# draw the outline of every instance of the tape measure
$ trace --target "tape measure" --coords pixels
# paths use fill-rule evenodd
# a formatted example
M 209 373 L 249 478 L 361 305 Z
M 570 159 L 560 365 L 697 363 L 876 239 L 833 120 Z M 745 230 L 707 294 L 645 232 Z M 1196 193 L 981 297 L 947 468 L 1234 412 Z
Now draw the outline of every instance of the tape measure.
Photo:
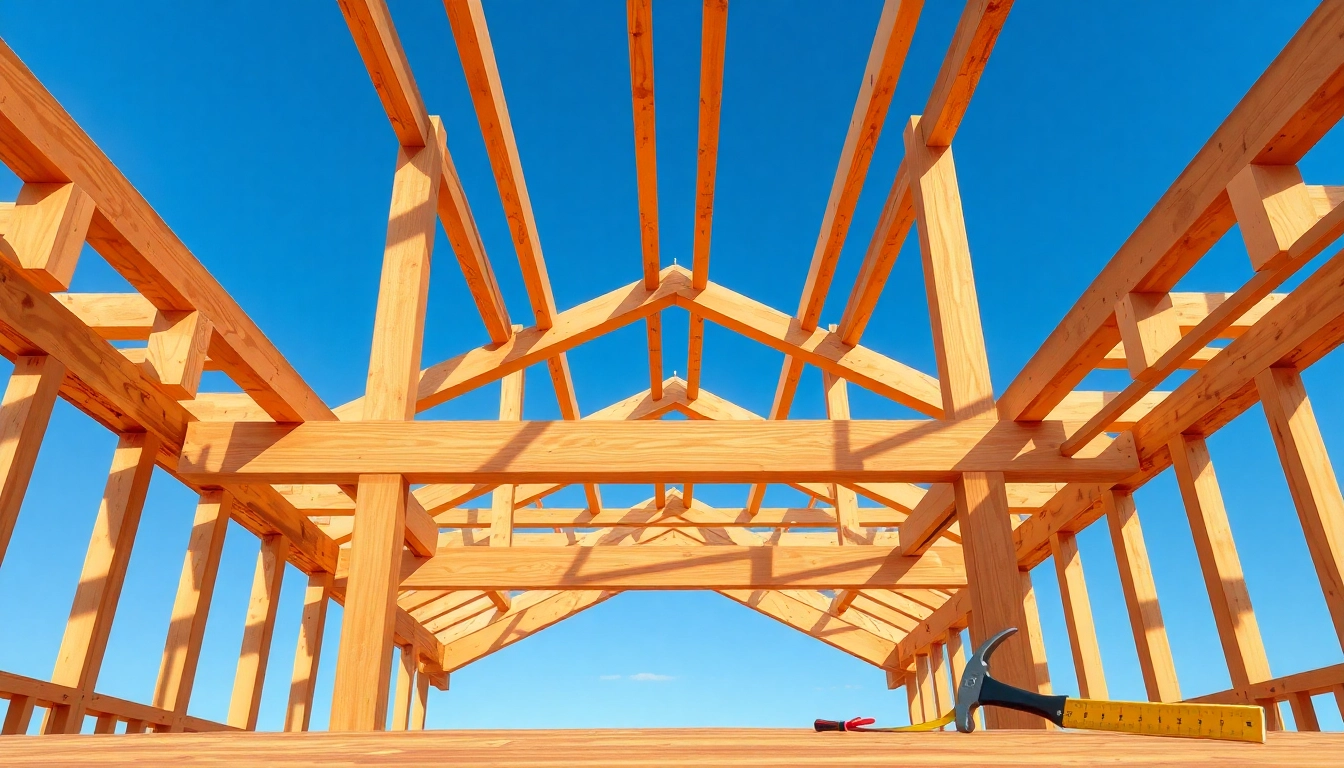
M 1265 739 L 1264 710 L 1258 706 L 1107 701 L 1067 698 L 1065 702 L 1061 725 L 1066 728 L 1110 731 L 1151 735 L 1241 741 L 1263 743 Z

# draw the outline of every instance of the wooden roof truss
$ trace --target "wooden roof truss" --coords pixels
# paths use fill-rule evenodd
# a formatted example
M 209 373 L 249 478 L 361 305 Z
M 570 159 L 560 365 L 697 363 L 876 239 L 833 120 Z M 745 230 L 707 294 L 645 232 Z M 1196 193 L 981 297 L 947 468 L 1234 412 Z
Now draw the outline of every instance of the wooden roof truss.
M 1234 687 L 1201 699 L 1266 703 L 1290 702 L 1300 729 L 1315 724 L 1310 695 L 1332 690 L 1344 701 L 1344 665 L 1273 678 L 1257 629 L 1204 438 L 1258 401 L 1263 403 L 1336 629 L 1344 641 L 1344 504 L 1299 374 L 1344 337 L 1344 256 L 1332 255 L 1288 293 L 1274 292 L 1344 233 L 1344 187 L 1306 185 L 1295 164 L 1344 115 L 1344 2 L 1324 1 L 1129 238 L 1001 397 L 993 397 L 951 145 L 1012 2 L 969 0 L 922 113 L 900 124 L 905 151 L 838 325 L 819 322 L 921 10 L 920 0 L 887 0 L 879 20 L 796 313 L 786 314 L 710 281 L 711 234 L 728 14 L 727 0 L 705 0 L 692 268 L 665 267 L 660 253 L 651 0 L 627 2 L 642 275 L 631 284 L 567 310 L 556 307 L 490 36 L 479 0 L 444 1 L 527 291 L 531 325 L 511 320 L 438 119 L 427 112 L 384 0 L 338 0 L 399 143 L 366 395 L 329 409 L 10 49 L 0 44 L 0 159 L 25 182 L 16 202 L 0 208 L 0 350 L 16 364 L 0 410 L 0 558 L 7 547 L 52 406 L 58 395 L 121 436 L 83 575 L 51 680 L 0 673 L 6 733 L 25 732 L 39 709 L 44 733 L 77 732 L 91 715 L 98 731 L 254 729 L 285 561 L 310 575 L 285 729 L 307 730 L 328 599 L 345 605 L 330 727 L 341 730 L 423 728 L 428 684 L 447 688 L 448 674 L 629 589 L 709 589 L 885 670 L 890 687 L 904 686 L 915 721 L 946 710 L 967 649 L 1006 625 L 1024 629 L 996 655 L 996 676 L 1024 687 L 1049 689 L 1029 567 L 1054 559 L 1082 694 L 1107 696 L 1075 533 L 1104 516 L 1111 531 L 1147 691 L 1152 700 L 1181 699 L 1131 492 L 1170 466 L 1179 480 Z M 153 702 L 144 705 L 96 693 L 97 677 L 152 466 L 201 494 Z M 263 540 L 227 723 L 186 715 L 226 522 L 233 519 Z M 900 248 L 913 228 L 919 241 L 938 368 L 936 378 L 860 344 Z M 583 342 L 641 320 L 647 329 L 650 388 L 586 416 L 580 413 L 565 353 Z M 434 229 L 441 222 L 491 342 L 434 365 L 420 361 Z M 785 354 L 770 413 L 757 415 L 704 389 L 701 373 L 706 320 Z M 1172 288 L 1235 223 L 1256 273 L 1229 293 L 1178 293 Z M 418 421 L 415 414 L 494 381 L 502 382 L 498 421 Z M 66 293 L 85 241 L 136 288 L 129 294 Z M 523 371 L 545 363 L 563 421 L 522 422 Z M 687 377 L 664 376 L 661 312 L 677 307 L 690 313 Z M 852 382 L 928 417 L 904 421 L 852 420 L 847 388 Z M 827 421 L 788 420 L 804 364 L 822 369 Z M 653 483 L 655 496 L 629 509 L 603 506 L 599 483 Z M 711 508 L 695 495 L 701 483 L 751 483 L 741 508 Z M 1133 382 L 1119 393 L 1075 389 L 1096 368 L 1128 369 Z M 811 498 L 804 508 L 765 508 L 765 487 L 785 483 Z M 202 370 L 222 370 L 243 393 L 198 392 Z M 546 498 L 571 484 L 584 487 L 584 509 L 546 507 Z M 1038 727 L 1029 717 L 993 710 L 989 727 Z M 1169 391 L 1161 387 L 1180 368 L 1195 372 Z

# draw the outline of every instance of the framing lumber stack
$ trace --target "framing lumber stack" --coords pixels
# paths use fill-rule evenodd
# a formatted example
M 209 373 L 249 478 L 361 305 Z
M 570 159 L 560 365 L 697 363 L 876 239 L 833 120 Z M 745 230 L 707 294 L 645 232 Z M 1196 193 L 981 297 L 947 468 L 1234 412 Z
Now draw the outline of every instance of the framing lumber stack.
M 14 203 L 0 207 L 0 351 L 15 364 L 0 407 L 0 559 L 4 556 L 56 398 L 61 397 L 119 436 L 71 615 L 50 680 L 0 672 L 0 697 L 9 700 L 2 733 L 111 733 L 254 730 L 286 562 L 309 577 L 285 729 L 308 730 L 328 601 L 343 603 L 331 730 L 422 730 L 430 685 L 446 691 L 450 673 L 627 590 L 710 589 L 884 670 L 890 688 L 904 687 L 914 722 L 947 711 L 970 646 L 1011 625 L 1023 630 L 996 653 L 995 676 L 1022 687 L 1050 690 L 1030 568 L 1054 559 L 1080 692 L 1105 698 L 1107 690 L 1076 534 L 1106 519 L 1149 698 L 1182 700 L 1133 493 L 1170 466 L 1177 478 L 1233 687 L 1195 700 L 1263 703 L 1277 728 L 1280 702 L 1290 704 L 1298 730 L 1318 730 L 1311 696 L 1332 691 L 1344 706 L 1344 665 L 1273 676 L 1241 572 L 1206 438 L 1259 401 L 1264 408 L 1336 632 L 1344 643 L 1344 502 L 1300 373 L 1344 341 L 1344 254 L 1316 260 L 1344 231 L 1344 187 L 1307 185 L 1295 165 L 1344 114 L 1344 0 L 1324 1 L 1189 164 L 999 398 L 991 381 L 952 144 L 1012 2 L 969 0 L 922 113 L 896 121 L 905 152 L 838 325 L 821 328 L 820 317 L 920 14 L 920 0 L 887 0 L 881 14 L 797 311 L 785 314 L 708 279 L 728 1 L 705 0 L 693 268 L 665 267 L 660 257 L 651 0 L 627 2 L 641 246 L 640 276 L 627 286 L 567 310 L 557 308 L 480 0 L 444 0 L 528 294 L 530 325 L 511 321 L 439 121 L 426 110 L 384 0 L 338 0 L 399 145 L 365 396 L 330 409 L 10 50 L 0 44 L 0 159 L 25 182 Z M 153 467 L 200 494 L 152 704 L 98 694 L 98 676 Z M 233 519 L 262 540 L 227 723 L 187 715 L 227 523 Z M 860 344 L 900 248 L 913 229 L 918 239 L 937 361 L 936 378 Z M 579 410 L 565 353 L 579 344 L 641 320 L 647 328 L 650 388 L 585 417 Z M 427 366 L 420 355 L 435 230 L 441 224 L 492 342 Z M 786 355 L 769 414 L 755 414 L 706 390 L 701 381 L 704 322 L 733 330 Z M 1226 293 L 1174 293 L 1175 284 L 1236 224 L 1255 275 Z M 498 421 L 447 422 L 416 419 L 424 410 L 497 380 L 503 383 Z M 67 293 L 85 242 L 132 284 L 133 294 Z M 661 313 L 678 307 L 691 315 L 686 379 L 664 376 Z M 523 374 L 544 364 L 560 403 L 561 422 L 523 422 Z M 850 418 L 850 384 L 903 404 L 926 418 L 881 422 Z M 804 365 L 822 369 L 827 420 L 788 420 Z M 600 483 L 653 483 L 656 496 L 630 509 L 603 506 Z M 702 483 L 750 483 L 741 508 L 713 508 L 695 498 Z M 1119 393 L 1075 388 L 1095 368 L 1125 368 L 1133 381 Z M 763 507 L 767 484 L 788 484 L 813 499 L 806 508 Z M 1008 710 L 987 711 L 988 728 L 1042 728 L 1041 721 Z M 541 500 L 572 484 L 584 488 L 584 509 L 544 507 Z M 200 391 L 202 370 L 223 371 L 242 394 Z M 1180 369 L 1195 369 L 1179 386 L 1161 388 Z M 1291 292 L 1274 291 L 1315 263 Z

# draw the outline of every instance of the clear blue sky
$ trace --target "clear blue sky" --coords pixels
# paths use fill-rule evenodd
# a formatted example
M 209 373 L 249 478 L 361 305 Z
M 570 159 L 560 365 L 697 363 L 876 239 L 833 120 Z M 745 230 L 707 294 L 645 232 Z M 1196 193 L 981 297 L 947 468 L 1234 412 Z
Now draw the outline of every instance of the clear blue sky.
M 94 2 L 7 3 L 0 10 L 0 33 L 327 401 L 335 406 L 363 393 L 396 142 L 335 2 L 159 3 L 131 5 Z M 1311 11 L 1308 0 L 1227 0 L 1213 14 L 1203 2 L 1105 4 L 1061 1 L 1017 3 L 954 145 L 996 392 L 1003 388 Z M 904 694 L 887 691 L 880 671 L 711 593 L 629 593 L 456 673 L 451 692 L 431 694 L 430 727 L 807 726 L 812 718 L 872 715 L 897 724 L 906 720 Z M 797 305 L 881 4 L 734 0 L 730 14 L 711 278 L 786 312 Z M 624 3 L 487 1 L 487 15 L 557 303 L 563 309 L 639 278 L 640 265 Z M 0 575 L 0 669 L 45 678 L 51 672 L 114 443 L 114 436 L 61 402 Z M 1210 441 L 1275 675 L 1340 662 L 1341 656 L 1262 414 L 1256 406 Z M 528 321 L 524 289 L 443 7 L 433 0 L 394 0 L 391 7 L 426 102 L 446 122 L 449 145 L 515 322 Z M 195 500 L 190 492 L 160 474 L 153 484 L 98 689 L 140 701 L 150 700 Z M 663 263 L 690 263 L 698 87 L 700 4 L 659 0 L 654 18 Z M 1136 494 L 1185 696 L 1229 686 L 1176 485 L 1168 472 Z M 822 320 L 836 323 L 899 160 L 905 118 L 921 110 L 960 11 L 960 3 L 931 1 L 926 5 Z M 191 712 L 225 718 L 257 542 L 235 525 L 229 534 Z M 1142 697 L 1143 690 L 1106 530 L 1096 525 L 1080 537 L 1112 697 Z M 936 371 L 914 237 L 900 259 L 864 343 L 923 370 Z M 588 413 L 648 387 L 644 330 L 636 325 L 574 350 L 570 356 L 580 406 Z M 782 355 L 711 325 L 707 330 L 704 388 L 758 412 L 768 411 Z M 438 361 L 488 340 L 441 233 L 425 337 L 425 362 Z M 305 579 L 288 569 L 260 727 L 281 727 Z M 1055 689 L 1076 691 L 1053 567 L 1034 571 Z M 1341 354 L 1335 353 L 1305 375 L 1329 448 L 1344 461 Z M 1184 290 L 1232 290 L 1251 274 L 1235 229 L 1180 286 Z M 1337 129 L 1302 164 L 1309 183 L 1337 183 L 1344 143 Z M 491 385 L 436 408 L 430 418 L 494 418 L 499 388 Z M 126 290 L 122 280 L 87 249 L 73 290 Z M 666 313 L 664 370 L 685 372 L 685 314 Z M 333 608 L 313 726 L 325 727 L 340 610 Z M 529 376 L 526 418 L 559 417 L 544 368 Z M 900 418 L 909 411 L 851 387 L 855 418 Z M 793 416 L 825 417 L 818 373 L 808 369 Z M 696 489 L 711 505 L 742 505 L 744 486 Z M 609 505 L 635 503 L 652 494 L 649 487 L 603 487 Z M 1089 378 L 1090 388 L 1120 388 L 1123 372 Z M 0 170 L 0 199 L 13 199 L 19 182 Z M 1323 726 L 1339 728 L 1337 709 L 1318 699 Z M 795 504 L 797 496 L 776 488 L 766 503 Z M 566 491 L 554 503 L 578 506 L 582 493 Z M 224 389 L 228 382 L 209 373 L 205 389 Z M 631 681 L 640 672 L 671 679 Z

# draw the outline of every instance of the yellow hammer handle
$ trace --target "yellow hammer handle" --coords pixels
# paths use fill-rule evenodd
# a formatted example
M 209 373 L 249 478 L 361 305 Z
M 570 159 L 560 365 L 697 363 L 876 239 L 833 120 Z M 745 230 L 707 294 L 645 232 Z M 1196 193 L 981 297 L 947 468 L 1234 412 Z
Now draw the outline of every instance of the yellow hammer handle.
M 1265 739 L 1264 711 L 1260 706 L 1106 701 L 1068 698 L 1065 702 L 1062 726 L 1066 728 L 1109 731 L 1151 735 L 1228 740 L 1263 743 Z

